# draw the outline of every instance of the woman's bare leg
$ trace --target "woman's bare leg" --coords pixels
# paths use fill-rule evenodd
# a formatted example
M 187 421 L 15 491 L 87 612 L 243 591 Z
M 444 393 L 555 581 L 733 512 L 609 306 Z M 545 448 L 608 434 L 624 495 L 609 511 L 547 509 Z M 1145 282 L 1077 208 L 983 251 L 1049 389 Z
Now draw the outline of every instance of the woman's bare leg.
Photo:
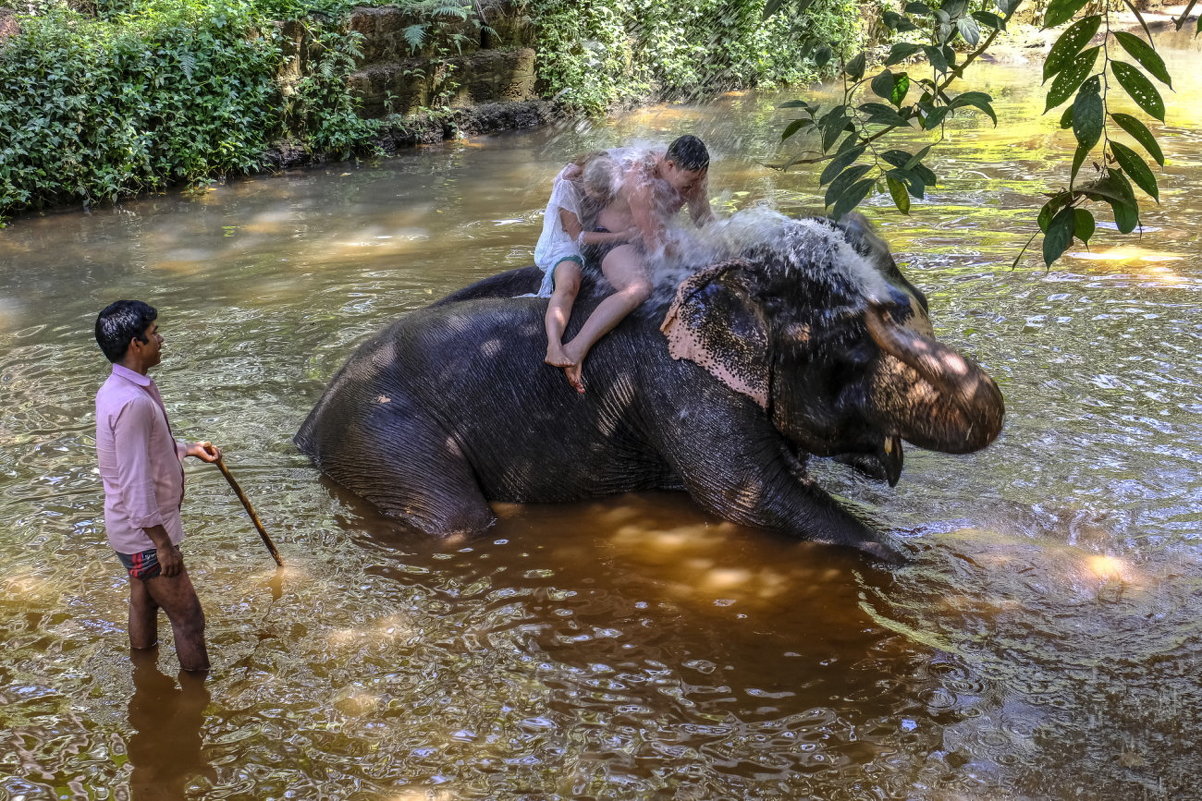
M 545 327 L 548 344 L 545 360 L 547 364 L 562 368 L 569 368 L 575 364 L 564 352 L 562 338 L 571 314 L 571 310 L 581 285 L 582 275 L 580 265 L 573 260 L 564 260 L 553 266 L 554 290 L 549 300 L 545 318 Z
M 594 310 L 576 336 L 564 346 L 564 352 L 574 365 L 564 369 L 568 379 L 578 392 L 583 392 L 582 366 L 588 353 L 598 340 L 614 328 L 626 316 L 650 296 L 652 286 L 642 254 L 633 245 L 622 245 L 609 252 L 602 263 L 602 270 L 606 278 L 616 291 L 601 302 Z

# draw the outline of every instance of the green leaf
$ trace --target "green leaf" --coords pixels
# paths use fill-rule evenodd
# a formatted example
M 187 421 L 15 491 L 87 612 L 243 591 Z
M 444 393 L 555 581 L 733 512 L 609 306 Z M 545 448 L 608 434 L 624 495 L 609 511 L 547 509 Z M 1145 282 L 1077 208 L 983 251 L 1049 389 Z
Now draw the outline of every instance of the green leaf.
M 931 8 L 926 4 L 922 2 L 908 2 L 903 10 L 908 14 L 915 14 L 923 16 L 929 16 L 932 12 Z
M 922 181 L 925 186 L 933 187 L 937 186 L 938 180 L 936 174 L 923 164 L 917 164 L 911 169 Z
M 900 42 L 892 45 L 890 52 L 885 62 L 886 66 L 890 66 L 901 62 L 923 49 L 923 46 L 915 43 Z
M 956 20 L 956 26 L 959 32 L 966 42 L 971 46 L 976 46 L 980 38 L 980 32 L 978 24 L 972 17 L 961 17 Z
M 1139 214 L 1138 207 L 1133 204 L 1112 202 L 1111 205 L 1116 225 L 1120 233 L 1130 233 L 1136 229 L 1139 225 Z
M 1056 213 L 1059 210 L 1072 200 L 1072 194 L 1069 192 L 1061 192 L 1047 201 L 1041 209 L 1037 219 L 1040 231 L 1046 233 L 1052 218 Z
M 777 109 L 797 108 L 810 109 L 811 105 L 807 100 L 793 100 L 782 103 L 776 106 Z M 814 105 L 813 109 L 816 111 L 818 107 Z
M 1043 71 L 1043 82 L 1062 70 L 1080 53 L 1082 49 L 1096 34 L 1102 19 L 1101 15 L 1092 15 L 1076 22 L 1064 31 L 1053 46 L 1045 59 Z
M 866 149 L 863 145 L 843 152 L 839 154 L 829 162 L 823 171 L 820 177 L 820 187 L 828 183 L 848 166 L 852 164 L 862 156 Z
M 1072 185 L 1081 167 L 1091 151 L 1093 147 L 1086 147 L 1079 145 L 1075 151 L 1070 174 L 1070 186 Z
M 905 170 L 910 170 L 921 163 L 922 160 L 929 152 L 932 149 L 933 145 L 928 145 L 910 158 L 901 168 Z
M 849 188 L 837 201 L 832 212 L 832 217 L 837 220 L 845 214 L 858 206 L 861 201 L 870 194 L 875 183 L 872 179 L 865 179 Z
M 1137 18 L 1149 41 L 1153 40 L 1152 33 L 1145 19 L 1139 10 L 1130 0 L 1124 0 L 1125 5 Z M 1193 0 L 1182 15 L 1182 19 L 1187 15 L 1189 11 L 1193 6 Z M 1180 30 L 1181 24 L 1179 21 L 1177 25 L 1177 30 Z M 1202 22 L 1202 16 L 1199 21 Z
M 1117 61 L 1111 61 L 1110 66 L 1113 73 L 1120 84 L 1140 107 L 1151 116 L 1163 122 L 1165 110 L 1163 100 L 1159 92 L 1145 76 L 1135 67 L 1125 62 Z
M 995 0 L 995 5 L 1008 17 L 1016 10 L 1023 0 Z
M 1043 243 L 1043 254 L 1045 265 L 1050 267 L 1068 248 L 1072 241 L 1075 224 L 1075 216 L 1071 207 L 1065 207 L 1056 213 L 1047 227 Z
M 849 190 L 847 189 L 872 169 L 872 165 L 854 165 L 842 172 L 829 186 L 824 197 L 824 205 L 830 206 L 839 198 Z
M 1061 104 L 1075 93 L 1092 69 L 1101 47 L 1095 46 L 1075 57 L 1064 67 L 1059 71 L 1048 91 L 1044 113 Z
M 892 165 L 899 168 L 904 168 L 913 158 L 912 154 L 902 150 L 895 149 L 881 153 L 879 157 L 883 160 Z
M 833 49 L 829 46 L 824 46 L 817 49 L 813 55 L 815 66 L 820 69 L 826 65 L 830 61 L 833 56 Z
M 1093 215 L 1089 210 L 1078 208 L 1073 208 L 1074 222 L 1073 233 L 1076 238 L 1087 244 L 1096 229 L 1095 219 Z
M 1045 14 L 1043 24 L 1044 28 L 1054 28 L 1072 18 L 1090 0 L 1053 0 L 1048 4 Z
M 916 198 L 923 199 L 925 187 L 922 177 L 914 171 L 909 171 L 902 169 L 891 169 L 885 175 L 902 183 L 908 190 L 909 194 Z
M 889 97 L 890 102 L 899 108 L 907 93 L 911 82 L 908 74 L 903 72 L 898 75 L 891 93 Z
M 933 45 L 923 46 L 923 50 L 928 59 L 937 72 L 943 73 L 950 69 L 942 48 Z
M 996 128 L 997 122 L 997 117 L 991 105 L 991 96 L 985 92 L 971 91 L 958 95 L 950 101 L 949 107 L 953 109 L 967 106 L 971 106 L 977 108 L 990 117 Z
M 900 180 L 888 174 L 886 178 L 888 188 L 891 196 L 897 209 L 905 215 L 909 215 L 910 209 L 910 198 L 905 184 Z
M 1172 80 L 1163 60 L 1153 47 L 1136 35 L 1122 31 L 1112 31 L 1113 34 L 1127 53 L 1156 78 L 1171 88 Z
M 1150 169 L 1134 150 L 1116 141 L 1110 141 L 1110 148 L 1118 164 L 1132 181 L 1153 198 L 1159 201 L 1157 181 Z
M 996 30 L 1005 30 L 1005 21 L 993 13 L 984 11 L 972 12 L 972 17 L 981 24 Z
M 892 92 L 896 77 L 890 70 L 886 69 L 873 78 L 870 84 L 871 91 L 878 96 L 888 99 Z
M 946 116 L 952 110 L 946 106 L 940 106 L 929 110 L 924 118 L 922 123 L 924 130 L 932 130 L 940 125 Z
M 813 124 L 812 120 L 804 118 L 791 121 L 781 134 L 781 142 L 788 139 L 804 126 Z
M 869 116 L 864 120 L 864 124 L 879 124 L 897 127 L 909 127 L 909 122 L 890 107 L 879 103 L 864 103 L 858 109 Z
M 1165 162 L 1162 151 L 1153 134 L 1141 121 L 1130 115 L 1119 113 L 1115 113 L 1110 116 L 1119 126 L 1143 146 L 1159 165 L 1164 166 Z
M 762 19 L 767 19 L 776 13 L 784 1 L 785 0 L 767 0 L 763 8 Z
M 854 57 L 844 68 L 845 73 L 854 80 L 859 81 L 863 76 L 866 63 L 866 57 L 863 51 Z
M 1099 93 L 1101 88 L 1096 77 L 1083 84 L 1073 105 L 1072 129 L 1080 147 L 1090 150 L 1094 147 L 1101 135 L 1104 125 L 1104 114 L 1103 103 Z
M 1070 104 L 1064 111 L 1059 122 L 1059 127 L 1062 129 L 1070 128 L 1072 126 L 1073 114 L 1073 108 Z

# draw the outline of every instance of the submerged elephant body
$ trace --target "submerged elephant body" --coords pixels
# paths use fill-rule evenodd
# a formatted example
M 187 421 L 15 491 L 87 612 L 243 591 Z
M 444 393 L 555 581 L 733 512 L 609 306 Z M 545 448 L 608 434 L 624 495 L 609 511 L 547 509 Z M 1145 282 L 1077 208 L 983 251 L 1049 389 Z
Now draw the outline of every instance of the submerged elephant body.
M 883 244 L 858 221 L 839 229 L 824 221 L 780 222 L 772 236 L 686 276 L 671 299 L 649 301 L 597 344 L 585 365 L 586 395 L 574 393 L 560 370 L 543 364 L 545 300 L 515 297 L 536 287 L 541 274 L 534 267 L 494 276 L 404 317 L 361 346 L 337 375 L 298 432 L 296 442 L 324 473 L 386 512 L 432 534 L 483 530 L 494 520 L 487 502 L 553 503 L 648 489 L 685 489 L 707 510 L 732 521 L 891 556 L 874 532 L 840 507 L 803 472 L 806 454 L 834 456 L 895 484 L 901 468 L 901 439 L 949 453 L 983 448 L 999 433 L 1004 408 L 997 386 L 978 366 L 931 338 L 923 297 L 901 276 Z M 586 286 L 575 306 L 569 337 L 604 294 Z

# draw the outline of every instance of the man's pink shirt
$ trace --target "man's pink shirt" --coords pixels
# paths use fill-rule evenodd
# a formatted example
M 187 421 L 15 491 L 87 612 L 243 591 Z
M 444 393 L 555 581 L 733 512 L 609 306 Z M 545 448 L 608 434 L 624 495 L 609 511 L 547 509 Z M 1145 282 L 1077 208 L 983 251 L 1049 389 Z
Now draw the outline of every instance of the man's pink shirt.
M 107 538 L 114 550 L 129 555 L 156 547 L 144 530 L 161 524 L 175 545 L 184 537 L 180 509 L 183 497 L 183 459 L 186 454 L 186 444 L 173 438 L 161 397 L 153 379 L 114 363 L 111 374 L 96 395 L 96 447 L 105 496 L 104 515 Z

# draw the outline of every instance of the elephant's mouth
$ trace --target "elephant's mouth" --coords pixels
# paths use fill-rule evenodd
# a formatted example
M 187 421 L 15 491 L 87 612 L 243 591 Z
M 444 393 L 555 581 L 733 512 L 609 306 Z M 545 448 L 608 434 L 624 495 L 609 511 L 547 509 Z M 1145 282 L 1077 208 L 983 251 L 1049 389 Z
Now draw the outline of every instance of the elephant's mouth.
M 869 452 L 850 452 L 837 454 L 833 457 L 835 461 L 850 466 L 862 474 L 875 480 L 887 482 L 891 487 L 898 483 L 904 462 L 902 443 L 899 437 L 892 436 L 886 438 L 877 450 Z

